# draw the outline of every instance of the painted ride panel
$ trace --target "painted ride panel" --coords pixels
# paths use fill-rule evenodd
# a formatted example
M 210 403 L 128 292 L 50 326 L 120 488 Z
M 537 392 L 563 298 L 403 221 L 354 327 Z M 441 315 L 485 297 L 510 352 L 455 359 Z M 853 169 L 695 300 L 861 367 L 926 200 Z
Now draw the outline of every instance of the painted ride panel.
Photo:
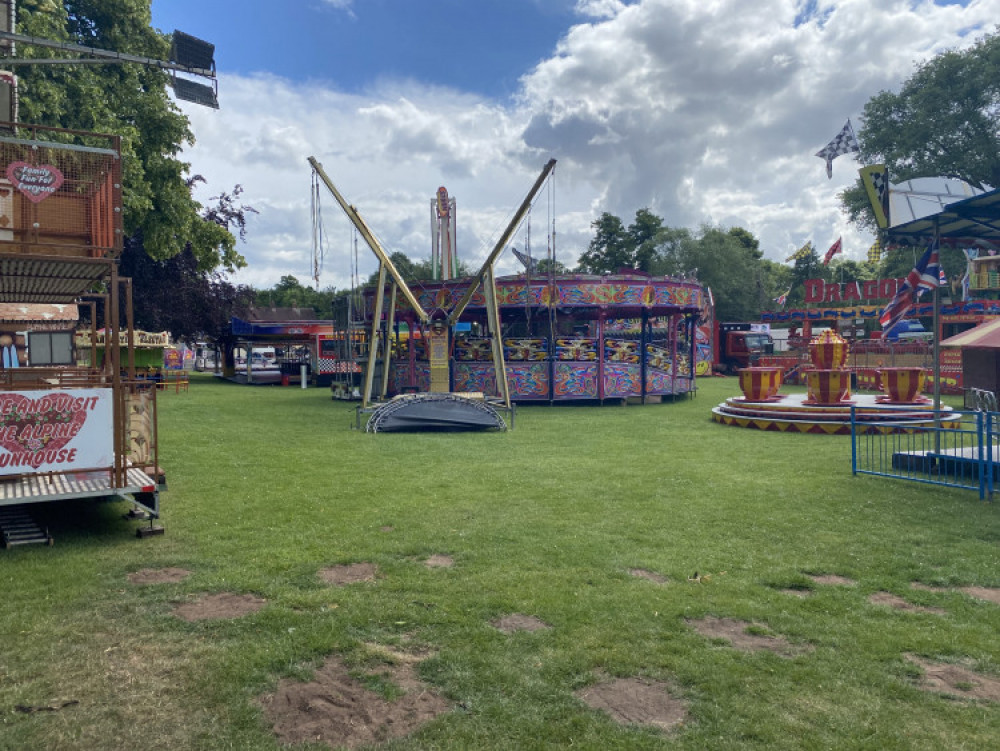
M 512 399 L 521 402 L 591 400 L 683 394 L 694 390 L 693 361 L 697 361 L 695 324 L 706 296 L 700 284 L 692 281 L 634 273 L 608 276 L 572 275 L 498 278 L 497 299 L 504 327 L 519 330 L 521 334 L 503 337 L 505 368 Z M 453 391 L 474 391 L 498 397 L 490 339 L 485 335 L 459 334 L 452 343 L 451 384 Z M 429 385 L 427 349 L 419 337 L 408 338 L 392 361 L 390 380 L 392 393 L 427 390 Z M 413 292 L 424 310 L 451 310 L 467 290 L 468 280 L 424 282 Z M 461 320 L 485 330 L 486 296 L 481 289 L 476 291 Z M 418 323 L 403 301 L 397 314 L 412 330 Z

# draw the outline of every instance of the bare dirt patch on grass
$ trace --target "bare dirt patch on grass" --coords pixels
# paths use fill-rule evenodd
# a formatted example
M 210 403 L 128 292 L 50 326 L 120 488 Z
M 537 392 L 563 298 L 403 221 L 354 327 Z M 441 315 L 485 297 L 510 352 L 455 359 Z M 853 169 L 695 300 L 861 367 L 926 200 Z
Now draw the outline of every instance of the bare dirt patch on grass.
M 279 683 L 276 692 L 261 699 L 263 710 L 279 741 L 284 744 L 315 742 L 326 743 L 335 748 L 355 748 L 409 735 L 431 720 L 450 709 L 449 703 L 432 691 L 416 674 L 416 665 L 420 660 L 411 659 L 376 670 L 364 671 L 367 677 L 387 678 L 404 694 L 393 700 L 388 700 L 365 686 L 358 678 L 354 677 L 339 657 L 331 655 L 316 672 L 311 682 L 283 679 Z
M 650 726 L 666 731 L 681 725 L 688 716 L 688 707 L 685 701 L 673 695 L 669 684 L 638 678 L 618 678 L 588 687 L 577 692 L 576 696 L 590 707 L 607 713 L 619 724 L 634 724 Z
M 884 591 L 879 591 L 869 596 L 868 601 L 873 604 L 887 606 L 900 610 L 910 612 L 916 612 L 941 615 L 946 614 L 946 610 L 939 608 L 935 608 L 916 605 L 892 593 Z
M 970 586 L 966 587 L 961 587 L 960 591 L 972 597 L 988 601 L 996 604 L 1000 604 L 1000 588 L 991 588 L 975 586 Z
M 709 616 L 699 620 L 686 620 L 700 635 L 713 639 L 722 639 L 728 641 L 733 648 L 750 652 L 766 650 L 784 657 L 792 657 L 811 650 L 810 646 L 793 644 L 783 637 L 769 634 L 765 628 L 742 620 Z
M 510 614 L 491 621 L 491 625 L 505 633 L 511 633 L 517 631 L 534 631 L 552 628 L 538 617 L 521 614 Z
M 324 582 L 340 586 L 349 584 L 375 581 L 377 573 L 377 566 L 372 563 L 362 562 L 360 563 L 344 564 L 321 569 L 318 574 Z
M 454 564 L 454 559 L 450 556 L 442 554 L 435 554 L 424 560 L 424 565 L 428 568 L 451 568 Z
M 658 573 L 644 569 L 638 568 L 633 568 L 628 571 L 629 574 L 635 577 L 642 578 L 658 584 L 665 584 L 669 582 L 668 578 Z
M 919 685 L 923 689 L 962 698 L 1000 702 L 1000 680 L 979 674 L 957 664 L 935 662 L 907 653 L 906 658 L 923 669 L 924 675 Z
M 842 586 L 854 586 L 857 582 L 849 578 L 833 574 L 825 574 L 823 575 L 808 575 L 814 582 L 821 585 Z
M 174 608 L 174 615 L 191 622 L 212 619 L 229 619 L 238 618 L 260 610 L 266 604 L 266 600 L 249 594 L 219 593 L 204 596 L 193 602 L 181 603 Z
M 178 583 L 194 573 L 189 570 L 175 567 L 169 567 L 160 569 L 143 569 L 129 574 L 127 578 L 130 583 L 144 585 L 144 584 L 167 583 Z

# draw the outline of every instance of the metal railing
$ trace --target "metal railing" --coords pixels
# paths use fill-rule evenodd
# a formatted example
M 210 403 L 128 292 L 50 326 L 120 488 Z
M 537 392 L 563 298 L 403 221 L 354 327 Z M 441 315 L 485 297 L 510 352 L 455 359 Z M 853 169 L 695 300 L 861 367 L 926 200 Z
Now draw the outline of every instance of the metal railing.
M 977 411 L 927 410 L 927 415 L 911 422 L 888 419 L 882 422 L 857 419 L 856 408 L 851 408 L 852 474 L 867 474 L 978 491 L 981 499 L 992 498 L 998 470 L 997 424 L 1000 414 L 995 411 Z M 904 412 L 908 408 L 881 406 L 886 411 L 898 410 Z

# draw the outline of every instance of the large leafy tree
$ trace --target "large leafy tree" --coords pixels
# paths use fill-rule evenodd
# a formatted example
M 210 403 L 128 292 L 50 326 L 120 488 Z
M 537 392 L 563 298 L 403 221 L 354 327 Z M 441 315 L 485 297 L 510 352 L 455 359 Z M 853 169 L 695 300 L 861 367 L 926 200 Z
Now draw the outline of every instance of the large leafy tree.
M 123 221 L 126 235 L 140 237 L 145 251 L 155 259 L 168 259 L 189 247 L 201 271 L 221 267 L 230 270 L 246 265 L 236 248 L 236 239 L 223 223 L 202 221 L 200 205 L 193 199 L 185 175 L 188 165 L 179 158 L 182 148 L 194 140 L 187 119 L 166 96 L 167 73 L 136 63 L 116 64 L 18 65 L 21 122 L 120 135 L 123 166 Z M 151 27 L 150 0 L 22 0 L 18 4 L 17 31 L 22 34 L 157 59 L 167 59 L 170 40 Z M 19 58 L 52 58 L 64 54 L 57 50 L 25 44 L 18 47 Z
M 235 343 L 231 328 L 231 317 L 236 316 L 245 318 L 255 301 L 256 292 L 248 286 L 231 284 L 220 272 L 202 268 L 190 244 L 178 254 L 165 259 L 153 259 L 144 246 L 142 231 L 138 231 L 125 240 L 120 263 L 120 275 L 131 279 L 133 292 L 134 322 L 138 328 L 155 331 L 169 330 L 175 340 L 208 340 L 229 348 Z M 238 184 L 231 193 L 224 192 L 214 198 L 215 203 L 205 210 L 201 222 L 218 226 L 243 238 L 245 234 L 247 215 L 256 211 L 251 207 L 237 203 L 243 189 Z M 201 176 L 195 176 L 192 181 L 199 181 Z
M 741 228 L 727 229 L 706 225 L 678 245 L 676 253 L 679 267 L 693 273 L 702 284 L 712 289 L 718 321 L 756 320 L 763 309 L 767 309 L 774 294 L 775 283 L 768 277 L 768 269 L 761 261 L 761 254 L 752 235 Z
M 960 179 L 978 187 L 1000 187 L 1000 34 L 994 32 L 965 50 L 944 52 L 921 64 L 898 92 L 881 91 L 870 99 L 864 108 L 863 125 L 858 134 L 862 162 L 868 164 L 885 163 L 893 182 L 919 177 L 941 176 Z M 841 194 L 843 206 L 853 221 L 869 229 L 875 228 L 867 198 L 860 182 Z
M 647 208 L 637 210 L 633 223 L 626 227 L 620 218 L 605 211 L 591 226 L 596 231 L 587 249 L 578 259 L 578 270 L 587 273 L 615 273 L 622 269 L 634 269 L 648 272 L 652 271 L 657 255 L 663 229 L 662 219 Z
M 208 272 L 201 269 L 190 247 L 169 259 L 155 260 L 144 250 L 141 233 L 126 239 L 120 263 L 122 276 L 131 278 L 135 303 L 135 324 L 137 328 L 154 331 L 169 330 L 174 340 L 208 340 L 224 346 L 232 337 L 231 320 L 233 316 L 246 317 L 255 297 L 255 291 L 250 287 L 232 284 L 217 272 Z

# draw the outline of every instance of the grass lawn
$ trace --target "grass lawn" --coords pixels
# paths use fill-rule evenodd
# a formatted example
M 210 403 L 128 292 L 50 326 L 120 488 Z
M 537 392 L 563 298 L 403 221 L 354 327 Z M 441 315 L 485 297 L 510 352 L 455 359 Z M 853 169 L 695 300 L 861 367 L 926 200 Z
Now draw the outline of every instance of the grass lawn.
M 871 477 L 851 477 L 849 437 L 767 433 L 711 423 L 710 408 L 739 390 L 733 378 L 702 379 L 697 397 L 653 406 L 521 407 L 511 433 L 367 434 L 353 430 L 354 404 L 332 402 L 326 389 L 235 386 L 196 376 L 188 392 L 160 394 L 160 444 L 170 490 L 161 497 L 166 535 L 138 541 L 124 504 L 43 505 L 56 545 L 0 551 L 0 749 L 280 749 L 260 701 L 290 679 L 306 682 L 334 654 L 381 700 L 398 700 L 404 690 L 376 669 L 418 653 L 417 675 L 450 709 L 388 747 L 400 749 L 745 749 L 985 749 L 1000 739 L 1000 703 L 973 698 L 978 678 L 959 682 L 958 696 L 925 690 L 927 664 L 971 670 L 988 686 L 1000 679 L 1000 605 L 964 592 L 963 587 L 1000 588 L 998 507 L 970 492 Z M 668 731 L 619 722 L 582 702 L 580 692 L 616 678 L 661 681 L 686 709 L 684 723 Z M 173 608 L 219 592 L 252 595 L 267 602 L 244 617 L 187 621 Z M 787 651 L 737 649 L 729 640 L 698 631 L 710 617 L 743 622 L 744 633 L 787 646 Z M 351 562 L 375 564 L 376 581 L 336 586 L 321 579 L 320 570 Z M 134 584 L 128 574 L 171 566 L 193 572 L 177 583 Z M 549 628 L 505 633 L 490 622 L 512 613 L 536 617 Z M 845 584 L 817 583 L 820 575 L 845 577 Z M 447 556 L 451 566 L 424 565 L 433 556 Z

